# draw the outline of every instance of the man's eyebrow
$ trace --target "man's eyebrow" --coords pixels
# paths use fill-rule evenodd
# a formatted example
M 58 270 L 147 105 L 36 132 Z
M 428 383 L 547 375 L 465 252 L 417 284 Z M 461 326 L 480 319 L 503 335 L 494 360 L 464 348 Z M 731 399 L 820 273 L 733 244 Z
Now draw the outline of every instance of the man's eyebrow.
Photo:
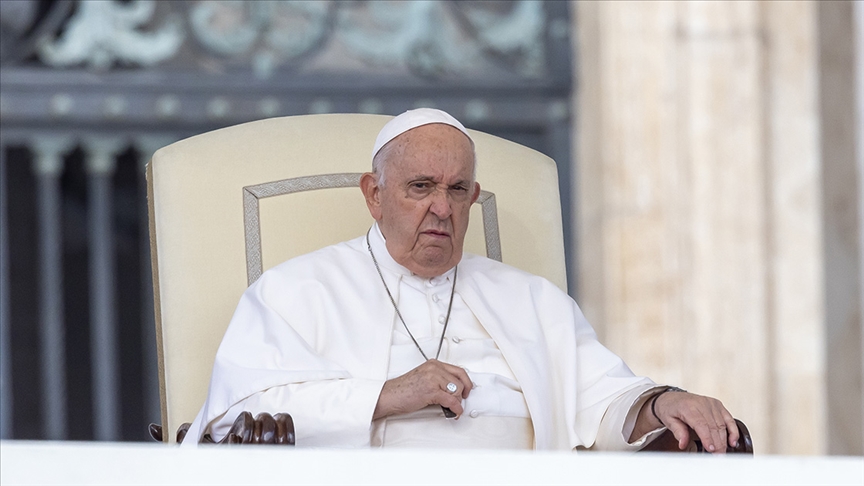
M 433 176 L 425 175 L 417 175 L 409 180 L 408 184 L 409 184 L 421 181 L 428 181 L 433 183 L 438 184 Z M 459 180 L 447 186 L 449 187 L 453 187 L 462 185 L 466 186 L 470 184 L 470 180 Z

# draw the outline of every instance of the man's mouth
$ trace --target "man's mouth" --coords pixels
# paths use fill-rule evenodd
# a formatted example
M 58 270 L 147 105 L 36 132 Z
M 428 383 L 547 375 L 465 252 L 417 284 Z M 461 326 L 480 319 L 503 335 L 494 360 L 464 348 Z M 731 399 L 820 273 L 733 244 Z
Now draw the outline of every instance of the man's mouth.
M 445 231 L 433 230 L 427 230 L 421 233 L 423 234 L 434 237 L 450 237 L 449 233 Z

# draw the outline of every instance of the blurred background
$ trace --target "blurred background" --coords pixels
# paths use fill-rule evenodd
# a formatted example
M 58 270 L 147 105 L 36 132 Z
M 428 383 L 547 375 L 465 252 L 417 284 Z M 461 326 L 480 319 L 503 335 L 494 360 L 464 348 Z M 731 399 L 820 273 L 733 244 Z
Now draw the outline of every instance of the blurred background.
M 558 165 L 570 289 L 603 340 L 640 374 L 719 398 L 752 429 L 757 454 L 863 454 L 864 408 L 861 311 L 864 269 L 864 5 L 856 2 L 291 1 L 3 0 L 0 4 L 0 328 L 2 438 L 7 439 L 148 440 L 147 423 L 160 422 L 144 167 L 155 149 L 191 135 L 260 118 L 299 114 L 352 112 L 393 114 L 421 106 L 443 108 L 473 128 L 514 140 L 551 156 Z

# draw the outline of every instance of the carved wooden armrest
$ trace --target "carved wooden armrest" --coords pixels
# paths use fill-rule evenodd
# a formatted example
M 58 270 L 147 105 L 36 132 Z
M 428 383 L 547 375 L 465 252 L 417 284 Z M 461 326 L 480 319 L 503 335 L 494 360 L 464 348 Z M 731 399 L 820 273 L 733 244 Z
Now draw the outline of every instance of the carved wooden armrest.
M 693 438 L 698 437 L 692 429 L 690 432 L 691 439 L 687 447 L 683 450 L 678 449 L 678 443 L 671 431 L 667 429 L 658 437 L 640 451 L 657 452 L 675 452 L 708 453 L 704 449 L 700 440 Z M 726 453 L 738 453 L 753 454 L 753 449 L 752 438 L 749 431 L 744 423 L 737 419 L 735 419 L 739 432 L 738 446 L 734 448 L 727 446 Z
M 205 434 L 200 442 L 212 444 L 258 444 L 295 445 L 295 431 L 292 417 L 286 413 L 278 413 L 274 417 L 264 411 L 253 419 L 251 413 L 245 411 L 240 413 L 227 434 L 219 442 L 215 442 L 209 434 Z M 157 441 L 163 441 L 163 433 L 162 426 L 157 424 L 150 424 L 149 429 L 152 438 Z M 185 423 L 178 428 L 176 439 L 177 443 L 182 443 L 191 424 Z

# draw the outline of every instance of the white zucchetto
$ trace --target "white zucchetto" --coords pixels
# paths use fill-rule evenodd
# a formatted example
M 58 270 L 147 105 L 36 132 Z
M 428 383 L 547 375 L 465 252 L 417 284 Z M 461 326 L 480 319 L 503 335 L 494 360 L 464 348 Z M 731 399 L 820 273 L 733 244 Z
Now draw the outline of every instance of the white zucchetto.
M 446 124 L 458 129 L 471 139 L 466 129 L 459 121 L 449 114 L 441 110 L 430 108 L 418 108 L 420 109 L 409 110 L 395 117 L 391 120 L 382 128 L 377 137 L 372 153 L 373 159 L 382 147 L 398 136 L 410 130 L 427 124 L 440 123 Z

